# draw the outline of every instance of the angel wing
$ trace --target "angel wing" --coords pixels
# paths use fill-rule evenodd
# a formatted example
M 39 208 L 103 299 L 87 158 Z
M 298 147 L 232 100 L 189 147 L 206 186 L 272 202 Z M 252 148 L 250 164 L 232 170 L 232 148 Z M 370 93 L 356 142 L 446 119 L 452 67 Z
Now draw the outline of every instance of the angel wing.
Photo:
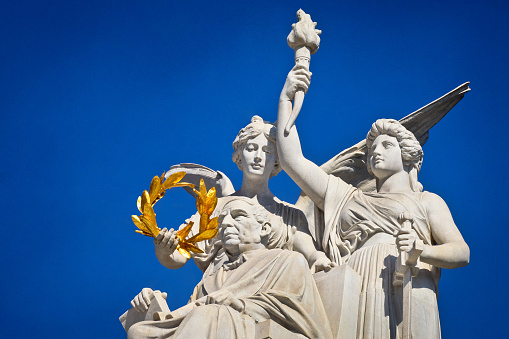
M 346 182 L 364 191 L 369 192 L 376 190 L 375 178 L 367 172 L 366 161 L 367 150 L 366 141 L 363 140 L 353 146 L 341 152 L 325 163 L 320 166 L 326 173 L 339 177 Z M 421 145 L 424 145 L 428 138 L 430 129 L 436 124 L 463 98 L 465 93 L 470 90 L 468 81 L 448 93 L 425 106 L 408 115 L 400 120 L 401 124 L 414 134 Z M 310 231 L 314 237 L 318 235 L 315 231 L 314 218 L 314 203 L 302 192 L 296 204 L 297 207 L 304 211 L 308 219 Z
M 235 190 L 229 178 L 225 174 L 220 171 L 215 171 L 207 167 L 198 164 L 188 163 L 183 163 L 174 165 L 166 172 L 165 176 L 166 178 L 174 173 L 182 171 L 187 172 L 183 180 L 193 184 L 197 187 L 199 187 L 201 178 L 203 179 L 207 190 L 215 186 L 216 189 L 216 197 L 223 197 L 231 194 L 235 192 Z M 196 195 L 191 187 L 184 187 L 185 190 L 196 198 Z

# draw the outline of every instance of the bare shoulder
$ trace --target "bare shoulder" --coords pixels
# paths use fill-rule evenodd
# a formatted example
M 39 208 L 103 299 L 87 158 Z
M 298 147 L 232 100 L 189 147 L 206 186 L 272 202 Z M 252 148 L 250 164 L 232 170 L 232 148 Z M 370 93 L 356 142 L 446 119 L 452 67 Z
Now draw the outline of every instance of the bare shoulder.
M 428 212 L 439 211 L 444 209 L 448 210 L 448 207 L 445 201 L 438 195 L 434 193 L 426 191 L 425 191 L 421 193 L 421 201 Z

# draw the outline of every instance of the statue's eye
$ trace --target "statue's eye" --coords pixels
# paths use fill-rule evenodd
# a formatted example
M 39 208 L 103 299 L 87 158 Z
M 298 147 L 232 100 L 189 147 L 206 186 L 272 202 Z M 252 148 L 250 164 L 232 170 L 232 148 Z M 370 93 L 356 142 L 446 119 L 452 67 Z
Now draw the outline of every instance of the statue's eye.
M 247 217 L 247 215 L 245 211 L 241 210 L 234 210 L 236 211 L 232 211 L 231 215 L 234 220 L 236 221 L 240 221 Z
M 265 146 L 267 147 L 263 147 L 263 151 L 268 154 L 272 154 L 273 153 L 273 149 L 270 147 Z
M 252 144 L 247 144 L 249 145 L 246 145 L 245 149 L 250 152 L 256 150 L 256 146 Z
M 395 146 L 390 142 L 384 142 L 383 145 L 385 149 L 389 149 L 390 148 Z

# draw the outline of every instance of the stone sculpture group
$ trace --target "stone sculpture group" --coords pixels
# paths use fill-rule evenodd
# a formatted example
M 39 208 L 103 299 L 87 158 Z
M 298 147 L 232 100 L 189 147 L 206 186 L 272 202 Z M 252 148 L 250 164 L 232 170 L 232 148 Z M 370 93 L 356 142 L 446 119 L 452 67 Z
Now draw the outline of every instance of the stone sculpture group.
M 233 143 L 233 160 L 243 173 L 242 186 L 236 191 L 225 175 L 198 165 L 184 164 L 173 166 L 167 175 L 184 169 L 187 181 L 204 179 L 217 188 L 219 200 L 213 216 L 218 216 L 220 230 L 216 238 L 195 244 L 204 252 L 191 257 L 203 273 L 203 278 L 195 288 L 188 304 L 174 311 L 168 310 L 163 293 L 146 288 L 131 301 L 132 308 L 119 318 L 131 338 L 441 338 L 437 301 L 437 289 L 441 268 L 456 268 L 469 264 L 469 249 L 458 229 L 445 202 L 437 195 L 424 190 L 417 177 L 423 162 L 422 145 L 427 141 L 428 131 L 469 91 L 467 83 L 401 120 L 380 119 L 373 123 L 365 140 L 340 153 L 321 167 L 304 157 L 294 122 L 304 96 L 310 86 L 309 57 L 318 47 L 316 26 L 307 14 L 299 10 L 298 19 L 288 39 L 295 51 L 296 65 L 289 73 L 280 96 L 277 123 L 271 124 L 256 115 L 238 134 Z M 164 228 L 154 240 L 156 255 L 161 264 L 170 269 L 179 269 L 189 260 L 177 251 L 176 230 Z M 269 190 L 269 180 L 281 170 L 285 171 L 303 192 L 295 205 L 281 201 Z M 296 38 L 296 31 L 303 27 L 311 30 L 303 35 L 315 37 L 310 48 L 304 39 Z M 190 234 L 199 231 L 194 226 Z

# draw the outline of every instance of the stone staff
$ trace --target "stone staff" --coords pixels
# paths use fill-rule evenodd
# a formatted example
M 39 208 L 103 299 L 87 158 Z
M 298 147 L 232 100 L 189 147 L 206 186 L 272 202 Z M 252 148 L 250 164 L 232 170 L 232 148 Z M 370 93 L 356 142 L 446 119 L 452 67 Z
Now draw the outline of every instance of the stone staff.
M 295 51 L 295 64 L 304 66 L 307 69 L 309 69 L 310 59 L 311 55 L 315 53 L 319 48 L 320 40 L 319 36 L 322 31 L 315 29 L 317 23 L 312 21 L 310 15 L 305 13 L 301 8 L 297 12 L 298 23 L 292 24 L 292 30 L 287 38 L 287 44 Z M 300 89 L 295 94 L 293 106 L 293 110 L 287 123 L 284 131 L 288 134 L 298 115 L 302 106 L 304 98 L 304 90 Z
M 402 313 L 403 317 L 401 326 L 403 339 L 411 339 L 411 312 L 412 290 L 412 276 L 416 276 L 419 271 L 418 261 L 419 263 L 419 257 L 423 250 L 423 246 L 422 242 L 416 242 L 415 248 L 409 252 L 401 251 L 396 261 L 396 269 L 394 273 L 393 285 L 396 287 L 402 287 L 403 299 L 403 304 Z M 408 212 L 403 212 L 398 218 L 399 223 L 402 225 L 402 229 L 406 229 L 410 230 L 412 228 L 413 216 Z

